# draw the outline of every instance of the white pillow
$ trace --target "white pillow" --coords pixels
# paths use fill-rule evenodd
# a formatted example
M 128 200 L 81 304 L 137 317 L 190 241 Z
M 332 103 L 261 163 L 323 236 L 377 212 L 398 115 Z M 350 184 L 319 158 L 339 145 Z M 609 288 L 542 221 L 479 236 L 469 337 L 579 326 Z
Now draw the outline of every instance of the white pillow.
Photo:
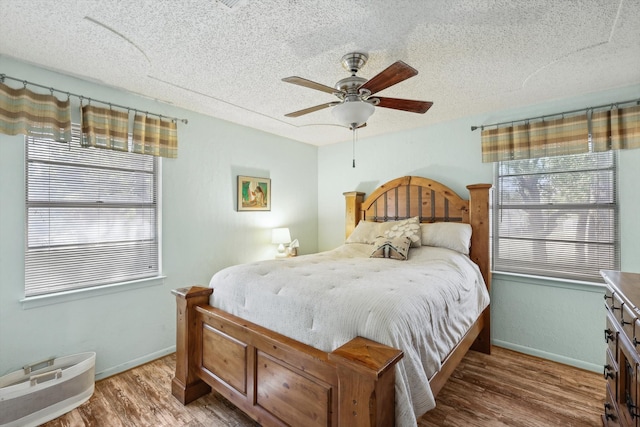
M 468 255 L 471 241 L 472 229 L 469 224 L 446 222 L 438 223 L 425 223 L 421 224 L 422 234 L 422 245 L 440 247 L 450 249 Z
M 411 247 L 421 247 L 421 231 L 419 217 L 415 217 L 403 220 L 380 223 L 380 227 L 378 236 L 389 238 L 392 238 L 405 236 L 410 238 L 411 242 Z
M 375 222 L 361 220 L 351 234 L 346 240 L 346 244 L 353 243 L 358 243 L 373 244 L 379 235 L 379 223 Z

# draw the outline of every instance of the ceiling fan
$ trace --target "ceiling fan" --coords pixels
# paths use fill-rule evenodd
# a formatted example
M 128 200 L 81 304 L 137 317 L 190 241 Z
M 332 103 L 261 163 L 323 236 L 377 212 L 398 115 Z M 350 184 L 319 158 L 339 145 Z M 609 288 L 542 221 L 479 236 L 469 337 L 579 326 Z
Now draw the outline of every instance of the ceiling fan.
M 295 84 L 335 95 L 340 100 L 318 105 L 284 115 L 288 117 L 297 117 L 333 106 L 332 112 L 339 122 L 353 130 L 359 127 L 366 126 L 366 122 L 375 110 L 375 106 L 423 114 L 432 106 L 432 102 L 374 96 L 378 92 L 418 74 L 417 70 L 402 61 L 397 61 L 369 80 L 355 75 L 367 63 L 368 57 L 365 53 L 352 52 L 343 56 L 341 62 L 344 68 L 351 73 L 352 76 L 339 80 L 333 88 L 310 80 L 295 76 L 283 78 L 284 82 Z

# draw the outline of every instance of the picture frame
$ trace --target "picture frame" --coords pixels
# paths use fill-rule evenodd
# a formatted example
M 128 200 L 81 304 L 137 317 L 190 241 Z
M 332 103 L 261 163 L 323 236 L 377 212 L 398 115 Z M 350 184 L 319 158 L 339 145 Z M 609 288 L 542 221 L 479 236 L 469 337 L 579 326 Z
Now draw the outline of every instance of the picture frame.
M 271 211 L 271 179 L 267 178 L 244 176 L 239 175 L 237 182 L 237 211 Z

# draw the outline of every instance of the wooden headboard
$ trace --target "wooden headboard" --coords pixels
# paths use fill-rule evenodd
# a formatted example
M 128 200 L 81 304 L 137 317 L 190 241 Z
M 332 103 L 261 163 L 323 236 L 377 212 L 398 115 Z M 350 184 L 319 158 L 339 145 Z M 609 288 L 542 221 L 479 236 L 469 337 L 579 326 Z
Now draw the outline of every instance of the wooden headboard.
M 479 267 L 489 290 L 491 281 L 490 266 L 489 223 L 489 190 L 492 184 L 477 184 L 466 186 L 470 194 L 469 200 L 464 199 L 446 186 L 436 181 L 426 178 L 414 176 L 405 176 L 388 182 L 378 187 L 365 201 L 363 192 L 344 192 L 346 200 L 346 238 L 350 235 L 360 220 L 379 222 L 394 221 L 419 216 L 421 222 L 427 223 L 436 222 L 452 222 L 469 223 L 472 227 L 470 257 Z

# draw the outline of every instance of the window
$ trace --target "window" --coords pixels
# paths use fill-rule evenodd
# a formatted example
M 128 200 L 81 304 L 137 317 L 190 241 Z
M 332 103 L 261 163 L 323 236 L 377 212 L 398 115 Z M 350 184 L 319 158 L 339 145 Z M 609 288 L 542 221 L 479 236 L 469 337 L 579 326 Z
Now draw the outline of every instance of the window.
M 72 142 L 68 144 L 57 142 L 50 139 L 30 136 L 26 137 L 26 237 L 25 260 L 25 293 L 27 297 L 121 282 L 157 276 L 159 271 L 157 192 L 158 182 L 157 161 L 155 157 L 96 148 L 80 147 L 78 127 L 74 125 Z
M 614 151 L 499 162 L 497 166 L 493 220 L 493 254 L 494 270 L 498 271 L 594 282 L 601 282 L 599 269 L 619 269 L 618 215 L 616 189 L 616 159 Z

